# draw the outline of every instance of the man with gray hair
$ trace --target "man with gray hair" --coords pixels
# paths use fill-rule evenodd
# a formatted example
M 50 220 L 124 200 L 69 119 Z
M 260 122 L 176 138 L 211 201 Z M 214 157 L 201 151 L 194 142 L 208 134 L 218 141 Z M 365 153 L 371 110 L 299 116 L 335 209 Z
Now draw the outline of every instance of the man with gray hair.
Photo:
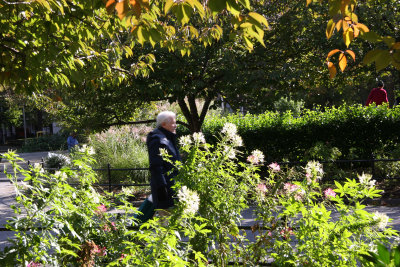
M 165 111 L 158 114 L 156 121 L 157 128 L 148 134 L 146 142 L 148 150 L 151 176 L 151 188 L 153 205 L 155 209 L 168 209 L 174 205 L 173 198 L 174 193 L 171 187 L 175 184 L 173 178 L 177 173 L 172 164 L 163 160 L 160 154 L 160 149 L 164 149 L 171 157 L 170 158 L 172 162 L 181 161 L 181 159 L 176 141 L 176 114 L 170 111 Z

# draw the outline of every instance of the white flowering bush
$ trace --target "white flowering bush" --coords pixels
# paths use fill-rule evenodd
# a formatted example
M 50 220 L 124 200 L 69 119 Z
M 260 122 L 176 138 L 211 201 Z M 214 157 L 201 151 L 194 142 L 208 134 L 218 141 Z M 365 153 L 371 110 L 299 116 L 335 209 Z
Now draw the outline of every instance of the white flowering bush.
M 269 178 L 258 185 L 256 189 L 259 193 L 255 195 L 257 204 L 256 212 L 258 221 L 254 227 L 256 242 L 245 248 L 248 252 L 246 260 L 253 263 L 260 262 L 265 262 L 272 259 L 277 266 L 357 266 L 359 262 L 359 255 L 367 253 L 378 242 L 387 242 L 388 238 L 398 233 L 386 225 L 390 220 L 387 215 L 377 212 L 371 214 L 366 211 L 362 201 L 368 198 L 379 197 L 380 190 L 375 189 L 375 181 L 371 180 L 371 176 L 366 174 L 359 175 L 359 182 L 349 179 L 343 184 L 335 182 L 336 189 L 328 188 L 322 190 L 319 182 L 324 174 L 322 164 L 311 160 L 304 169 L 303 180 L 287 182 L 287 177 L 276 164 L 269 164 Z
M 193 221 L 201 220 L 210 232 L 197 233 L 190 242 L 195 250 L 205 255 L 217 266 L 223 266 L 230 261 L 237 261 L 240 256 L 230 242 L 232 237 L 239 239 L 243 237 L 240 233 L 238 226 L 241 222 L 242 211 L 249 207 L 249 194 L 256 193 L 252 190 L 258 183 L 260 177 L 257 173 L 258 167 L 264 160 L 264 155 L 258 150 L 253 152 L 249 157 L 249 163 L 239 162 L 236 157 L 239 152 L 238 148 L 242 145 L 242 139 L 237 134 L 236 125 L 227 123 L 220 134 L 220 142 L 214 146 L 207 144 L 202 133 L 196 133 L 191 136 L 184 136 L 179 139 L 183 153 L 187 156 L 184 164 L 178 164 L 179 174 L 175 178 L 179 201 L 184 207 L 189 207 L 193 210 L 198 209 Z M 189 189 L 193 194 L 189 201 L 193 204 L 188 204 L 188 197 L 183 197 Z

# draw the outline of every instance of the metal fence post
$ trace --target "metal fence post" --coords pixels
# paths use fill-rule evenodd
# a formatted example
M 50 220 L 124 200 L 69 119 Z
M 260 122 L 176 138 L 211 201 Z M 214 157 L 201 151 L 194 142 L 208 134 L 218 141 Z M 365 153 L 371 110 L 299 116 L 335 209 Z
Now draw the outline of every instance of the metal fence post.
M 371 154 L 372 158 L 372 165 L 371 163 L 372 169 L 372 177 L 375 178 L 375 159 L 374 154 Z
M 110 163 L 108 163 L 107 166 L 108 177 L 109 187 L 109 192 L 111 192 L 111 170 Z

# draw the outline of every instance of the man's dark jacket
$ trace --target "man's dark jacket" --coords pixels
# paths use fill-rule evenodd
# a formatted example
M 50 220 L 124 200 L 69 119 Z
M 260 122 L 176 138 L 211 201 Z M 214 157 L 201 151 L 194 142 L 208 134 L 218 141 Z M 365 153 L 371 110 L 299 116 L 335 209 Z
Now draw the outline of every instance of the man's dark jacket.
M 166 149 L 171 157 L 172 162 L 181 161 L 181 158 L 176 143 L 176 135 L 173 133 L 161 127 L 159 127 L 148 134 L 146 141 L 149 155 L 149 159 L 151 176 L 151 188 L 153 203 L 156 209 L 166 209 L 173 206 L 173 197 L 174 193 L 171 187 L 174 185 L 173 177 L 178 173 L 176 171 L 170 172 L 175 167 L 170 163 L 164 161 L 160 155 L 160 148 Z

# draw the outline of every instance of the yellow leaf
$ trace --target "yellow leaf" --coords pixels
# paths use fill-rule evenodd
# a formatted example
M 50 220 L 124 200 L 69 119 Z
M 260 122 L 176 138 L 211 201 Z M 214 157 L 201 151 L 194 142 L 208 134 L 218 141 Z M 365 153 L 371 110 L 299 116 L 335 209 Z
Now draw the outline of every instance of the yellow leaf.
M 367 26 L 363 24 L 359 23 L 357 23 L 356 26 L 361 32 L 369 32 L 369 30 Z
M 332 50 L 328 53 L 327 58 L 328 60 L 329 58 L 330 57 L 341 50 L 337 49 L 333 49 L 335 50 Z
M 344 53 L 341 53 L 339 57 L 339 66 L 342 72 L 344 71 L 347 65 L 347 59 Z
M 167 14 L 170 9 L 174 4 L 174 1 L 172 0 L 167 0 L 164 7 L 164 14 Z
M 349 54 L 353 59 L 354 62 L 355 60 L 355 53 L 351 50 L 346 50 L 345 52 Z
M 129 8 L 128 6 L 128 2 L 124 0 L 121 0 L 123 1 L 117 3 L 116 6 L 116 8 L 118 15 L 121 20 L 125 17 L 127 13 Z
M 339 20 L 336 24 L 336 30 L 338 31 L 342 28 L 343 20 Z
M 253 50 L 253 43 L 245 36 L 244 35 L 244 39 L 248 49 L 251 50 Z
M 358 26 L 357 28 L 354 24 L 353 28 L 354 34 L 354 38 L 358 37 L 360 30 L 359 32 Z
M 331 79 L 335 77 L 337 72 L 336 68 L 332 62 L 327 62 L 328 69 L 330 74 L 330 77 Z
M 249 12 L 249 14 L 248 15 L 260 23 L 263 24 L 267 27 L 268 27 L 268 23 L 267 19 L 263 16 L 257 13 L 253 12 Z
M 348 47 L 351 42 L 352 41 L 354 37 L 354 33 L 352 29 L 351 28 L 347 28 L 349 29 L 345 32 L 344 31 L 343 38 L 345 43 L 347 47 Z
M 307 4 L 306 3 L 307 7 L 311 2 L 312 4 L 312 0 L 306 0 Z
M 335 24 L 332 18 L 331 21 L 330 19 L 327 25 L 326 32 L 327 39 L 331 39 L 330 38 L 332 35 L 335 28 Z

